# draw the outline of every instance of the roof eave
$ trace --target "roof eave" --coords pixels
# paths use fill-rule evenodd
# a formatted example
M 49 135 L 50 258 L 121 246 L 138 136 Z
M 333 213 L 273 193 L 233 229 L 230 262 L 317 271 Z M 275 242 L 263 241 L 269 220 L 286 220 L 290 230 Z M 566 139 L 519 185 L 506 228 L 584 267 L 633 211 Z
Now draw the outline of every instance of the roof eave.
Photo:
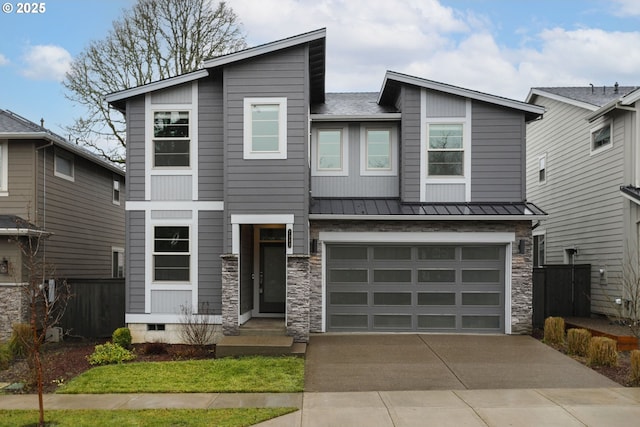
M 310 117 L 311 120 L 316 122 L 339 121 L 396 121 L 401 120 L 402 116 L 401 113 L 382 113 L 384 114 L 362 115 L 343 115 L 321 114 L 311 114 Z
M 532 88 L 529 93 L 526 99 L 526 103 L 531 103 L 534 96 L 540 96 L 544 97 L 561 102 L 591 111 L 595 111 L 599 109 L 598 106 L 581 101 L 559 95 L 542 90 L 538 88 Z

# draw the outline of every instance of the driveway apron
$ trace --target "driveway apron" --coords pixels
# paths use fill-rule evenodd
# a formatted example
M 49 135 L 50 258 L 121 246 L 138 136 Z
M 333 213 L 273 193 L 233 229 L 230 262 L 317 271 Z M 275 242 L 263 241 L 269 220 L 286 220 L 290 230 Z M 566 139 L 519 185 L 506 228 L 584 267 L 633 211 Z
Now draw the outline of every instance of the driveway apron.
M 370 391 L 494 389 L 541 388 L 583 388 L 620 387 L 616 383 L 538 341 L 530 336 L 486 335 L 368 334 L 360 335 L 325 335 L 311 336 L 306 356 L 305 392 Z

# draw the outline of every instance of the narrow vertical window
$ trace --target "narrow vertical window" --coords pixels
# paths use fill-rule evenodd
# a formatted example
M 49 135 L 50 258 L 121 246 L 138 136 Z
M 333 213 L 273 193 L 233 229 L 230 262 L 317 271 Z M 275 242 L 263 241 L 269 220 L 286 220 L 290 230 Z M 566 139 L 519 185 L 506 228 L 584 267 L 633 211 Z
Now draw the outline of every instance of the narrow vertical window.
M 119 178 L 114 177 L 113 182 L 113 195 L 112 193 L 113 199 L 113 203 L 117 205 L 120 205 L 120 182 Z
M 123 278 L 125 272 L 124 249 L 118 248 L 112 248 L 112 278 Z
M 545 237 L 544 233 L 539 235 L 533 235 L 533 267 L 540 267 L 544 265 L 546 261 L 545 260 Z
M 546 182 L 546 154 L 545 154 L 539 158 L 538 168 L 539 172 L 539 182 L 542 183 Z
M 0 195 L 4 196 L 8 195 L 8 141 L 0 141 Z
M 366 129 L 366 160 L 367 158 L 366 169 L 369 171 L 387 171 L 391 170 L 391 137 L 389 129 Z

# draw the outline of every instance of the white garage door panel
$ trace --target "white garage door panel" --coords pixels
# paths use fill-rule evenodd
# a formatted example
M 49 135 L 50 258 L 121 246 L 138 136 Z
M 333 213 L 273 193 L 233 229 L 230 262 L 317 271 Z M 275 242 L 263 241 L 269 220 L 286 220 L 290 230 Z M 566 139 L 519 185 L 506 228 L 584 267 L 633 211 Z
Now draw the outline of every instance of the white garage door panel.
M 327 284 L 327 330 L 332 331 L 422 331 L 445 332 L 504 332 L 505 245 L 360 245 L 336 244 L 327 246 L 326 280 Z

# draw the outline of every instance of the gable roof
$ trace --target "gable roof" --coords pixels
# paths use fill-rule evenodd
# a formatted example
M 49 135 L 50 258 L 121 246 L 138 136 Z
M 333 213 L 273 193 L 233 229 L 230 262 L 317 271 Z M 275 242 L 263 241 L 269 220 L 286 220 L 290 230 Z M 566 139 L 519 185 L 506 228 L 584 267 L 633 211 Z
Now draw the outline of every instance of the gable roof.
M 124 170 L 118 166 L 112 163 L 76 144 L 71 143 L 64 138 L 37 124 L 19 115 L 8 110 L 0 109 L 0 139 L 40 139 L 48 141 L 60 147 L 122 176 L 126 175 Z
M 637 89 L 637 87 L 629 86 L 596 87 L 592 86 L 584 87 L 536 87 L 531 89 L 525 101 L 530 103 L 535 96 L 542 96 L 572 105 L 592 111 L 595 111 L 612 101 L 621 97 Z
M 189 73 L 112 93 L 105 96 L 106 101 L 122 111 L 125 107 L 124 99 L 195 80 L 200 79 L 209 75 L 208 70 L 243 61 L 274 52 L 308 43 L 309 47 L 310 92 L 312 102 L 323 102 L 325 87 L 325 70 L 326 28 L 317 30 L 272 42 L 205 60 L 202 69 Z
M 522 111 L 525 115 L 526 121 L 534 120 L 542 116 L 545 111 L 543 107 L 511 99 L 464 88 L 426 79 L 391 71 L 387 71 L 378 100 L 379 103 L 388 104 L 392 103 L 397 95 L 402 84 L 408 84 L 420 87 L 467 98 Z

